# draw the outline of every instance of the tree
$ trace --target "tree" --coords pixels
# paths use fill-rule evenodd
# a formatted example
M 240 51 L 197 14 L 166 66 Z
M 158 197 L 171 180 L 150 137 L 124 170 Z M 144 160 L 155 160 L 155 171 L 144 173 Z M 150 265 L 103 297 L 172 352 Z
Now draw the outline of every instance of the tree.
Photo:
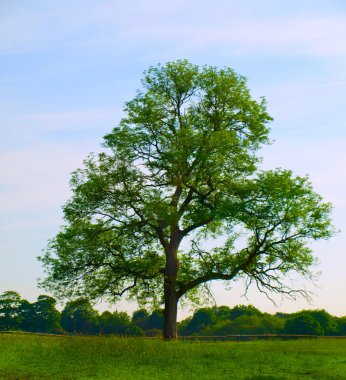
M 32 327 L 33 331 L 41 332 L 54 333 L 63 332 L 60 324 L 61 316 L 59 311 L 55 308 L 56 304 L 56 300 L 52 297 L 45 295 L 39 295 L 36 302 L 32 304 L 32 308 L 34 315 L 34 319 Z
M 239 316 L 232 320 L 222 320 L 218 321 L 215 325 L 207 326 L 201 333 L 201 335 L 215 335 L 219 336 L 239 334 L 272 334 L 281 332 L 284 324 L 284 321 L 277 317 L 267 314 L 257 315 L 259 314 L 244 314 Z
M 20 330 L 27 331 L 35 331 L 36 321 L 36 315 L 34 309 L 33 304 L 28 301 L 24 299 L 25 300 L 22 299 L 20 303 L 19 309 L 18 314 L 19 312 L 19 326 Z
M 200 334 L 202 330 L 216 323 L 218 319 L 217 316 L 217 308 L 200 308 L 195 312 L 183 331 L 183 334 L 186 335 Z
M 143 309 L 135 310 L 132 316 L 131 321 L 134 325 L 144 330 L 145 329 L 147 329 L 148 323 L 149 314 L 147 310 L 142 308 Z
M 327 312 L 325 310 L 321 309 L 322 310 L 312 310 L 308 311 L 313 318 L 320 323 L 321 327 L 323 330 L 323 335 L 335 335 L 337 334 L 338 326 L 336 318 L 331 315 Z
M 20 322 L 20 311 L 21 301 L 22 301 L 20 296 L 17 292 L 13 291 L 6 291 L 0 295 L 0 330 L 15 330 L 19 328 Z
M 97 333 L 98 327 L 98 312 L 93 309 L 89 301 L 80 297 L 79 299 L 72 301 L 68 302 L 63 310 L 61 314 L 61 325 L 64 330 L 70 333 L 92 334 Z
M 307 293 L 287 286 L 284 280 L 290 272 L 296 272 L 309 277 L 314 258 L 307 243 L 311 240 L 326 239 L 333 235 L 330 218 L 330 206 L 316 194 L 307 178 L 294 176 L 291 171 L 283 170 L 259 171 L 258 149 L 269 141 L 267 124 L 272 120 L 266 110 L 266 101 L 262 98 L 258 101 L 252 99 L 244 78 L 228 68 L 198 67 L 183 60 L 149 68 L 142 82 L 143 88 L 124 108 L 125 116 L 117 127 L 105 137 L 105 152 L 87 157 L 82 168 L 72 174 L 71 185 L 73 196 L 64 207 L 65 226 L 49 243 L 41 259 L 48 275 L 41 285 L 61 297 L 73 298 L 84 295 L 92 299 L 103 297 L 115 302 L 122 297 L 164 306 L 164 323 L 163 334 L 166 339 L 176 338 L 177 302 L 183 298 L 193 300 L 211 281 L 220 280 L 227 282 L 241 278 L 247 279 L 247 285 L 253 282 L 263 291 L 272 291 L 292 296 Z
M 287 320 L 284 328 L 284 332 L 288 334 L 292 334 L 323 335 L 324 331 L 319 322 L 315 319 L 314 319 L 312 315 L 303 311 L 290 318 Z
M 229 318 L 232 319 L 232 320 L 244 315 L 249 316 L 255 316 L 253 315 L 259 316 L 263 313 L 252 305 L 238 305 L 231 309 Z
M 217 318 L 221 320 L 229 319 L 231 314 L 231 309 L 227 306 L 219 306 L 215 308 L 217 309 L 216 310 Z
M 60 323 L 61 316 L 59 311 L 55 308 L 56 304 L 56 300 L 52 297 L 45 295 L 39 295 L 36 302 L 31 303 L 26 300 L 21 300 L 18 308 L 19 326 L 20 329 L 26 331 L 40 332 L 51 333 L 61 333 L 62 329 Z
M 102 334 L 109 334 L 126 335 L 127 328 L 131 326 L 130 318 L 126 312 L 118 312 L 116 311 L 112 313 L 108 311 L 104 311 L 99 318 L 99 329 Z
M 337 335 L 338 331 L 338 326 L 336 318 L 331 315 L 324 310 L 303 310 L 299 312 L 289 316 L 286 323 L 285 328 L 286 332 L 290 333 L 303 334 L 330 335 Z
M 337 326 L 338 326 L 337 330 L 337 334 L 342 336 L 346 336 L 346 317 L 342 317 L 337 319 Z
M 160 331 L 162 331 L 164 317 L 163 316 L 163 311 L 160 309 L 155 309 L 149 314 L 147 310 L 143 309 L 139 309 L 133 313 L 132 319 L 132 323 L 136 326 L 145 331 L 146 336 L 155 336 L 160 335 Z
M 164 319 L 163 315 L 163 311 L 159 309 L 155 309 L 157 310 L 153 310 L 151 314 L 149 316 L 147 322 L 147 329 L 162 329 L 163 327 Z
M 144 334 L 143 330 L 139 327 L 133 324 L 130 319 L 129 315 L 125 312 L 120 312 L 116 311 L 112 313 L 108 311 L 104 311 L 99 318 L 99 329 L 100 333 L 105 334 L 113 334 L 125 336 L 143 336 Z

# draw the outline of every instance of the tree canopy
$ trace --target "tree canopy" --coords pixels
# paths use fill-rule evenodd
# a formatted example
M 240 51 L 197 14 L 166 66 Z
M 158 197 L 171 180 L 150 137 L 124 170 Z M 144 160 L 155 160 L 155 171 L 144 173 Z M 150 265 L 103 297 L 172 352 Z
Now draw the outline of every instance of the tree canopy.
M 265 99 L 253 100 L 246 84 L 246 79 L 229 68 L 199 67 L 184 60 L 151 67 L 145 72 L 141 89 L 133 99 L 125 104 L 124 117 L 113 131 L 105 136 L 105 152 L 98 155 L 90 155 L 84 162 L 84 167 L 73 173 L 71 181 L 72 197 L 64 206 L 65 225 L 49 243 L 45 253 L 41 258 L 47 274 L 41 285 L 60 297 L 73 298 L 85 296 L 91 299 L 106 298 L 111 301 L 116 301 L 123 296 L 141 303 L 148 302 L 156 306 L 164 305 L 164 337 L 170 339 L 176 336 L 177 303 L 181 298 L 194 299 L 200 290 L 214 280 L 232 281 L 241 278 L 246 279 L 248 285 L 253 282 L 263 291 L 275 291 L 291 296 L 305 291 L 289 287 L 283 279 L 292 271 L 309 277 L 314 258 L 308 244 L 310 240 L 327 239 L 333 234 L 330 217 L 331 206 L 315 193 L 307 177 L 296 177 L 291 171 L 281 169 L 266 171 L 259 170 L 258 150 L 269 141 L 269 123 L 272 119 L 266 109 Z

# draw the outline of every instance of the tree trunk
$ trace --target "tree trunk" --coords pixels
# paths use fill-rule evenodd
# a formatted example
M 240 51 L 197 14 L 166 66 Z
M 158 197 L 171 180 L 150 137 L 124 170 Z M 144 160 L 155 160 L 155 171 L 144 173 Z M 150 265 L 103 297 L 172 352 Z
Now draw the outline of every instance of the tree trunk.
M 174 283 L 170 282 L 165 278 L 164 287 L 165 306 L 164 313 L 164 317 L 163 338 L 166 340 L 177 339 L 177 315 L 178 297 L 176 292 L 174 288 Z
M 176 284 L 179 269 L 178 254 L 178 250 L 182 237 L 181 231 L 179 229 L 178 222 L 176 225 L 171 227 L 170 241 L 165 247 L 165 253 L 166 261 L 164 283 L 164 300 L 165 304 L 164 317 L 163 338 L 166 340 L 177 339 L 177 308 L 179 297 L 177 293 Z
M 164 321 L 163 336 L 165 340 L 176 339 L 177 337 L 177 307 L 179 298 L 176 289 L 176 280 L 178 275 L 179 265 L 177 256 L 177 252 L 180 240 L 179 241 L 178 228 L 172 234 L 170 244 L 166 247 L 165 251 L 166 259 L 166 263 L 164 283 L 164 300 L 165 304 L 164 317 Z

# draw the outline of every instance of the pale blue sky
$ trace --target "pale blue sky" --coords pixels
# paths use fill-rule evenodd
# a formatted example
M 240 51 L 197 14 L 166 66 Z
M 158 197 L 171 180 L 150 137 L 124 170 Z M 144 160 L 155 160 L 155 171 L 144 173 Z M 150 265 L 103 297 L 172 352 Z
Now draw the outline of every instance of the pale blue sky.
M 0 0 L 0 240 L 0 292 L 9 289 L 17 291 L 32 302 L 42 291 L 36 288 L 36 279 L 43 274 L 36 258 L 62 223 L 61 205 L 69 198 L 69 173 L 76 169 L 90 151 L 99 152 L 103 136 L 120 121 L 123 103 L 134 96 L 143 72 L 148 66 L 173 60 L 186 58 L 194 63 L 231 67 L 247 78 L 254 97 L 265 96 L 268 101 L 268 108 L 273 117 L 272 134 L 275 144 L 263 150 L 263 167 L 270 168 L 280 166 L 294 170 L 298 174 L 309 173 L 316 190 L 335 205 L 334 218 L 336 226 L 344 231 L 331 241 L 314 244 L 314 250 L 320 261 L 316 271 L 322 271 L 316 286 L 305 283 L 315 294 L 311 306 L 302 300 L 294 302 L 280 301 L 278 309 L 255 291 L 250 291 L 248 301 L 241 297 L 241 285 L 236 285 L 228 294 L 215 285 L 216 298 L 219 304 L 232 305 L 249 302 L 266 311 L 292 311 L 304 308 L 324 308 L 336 315 L 346 315 L 346 234 L 346 131 L 346 2 L 334 0 L 224 0 L 120 1 L 58 0 Z

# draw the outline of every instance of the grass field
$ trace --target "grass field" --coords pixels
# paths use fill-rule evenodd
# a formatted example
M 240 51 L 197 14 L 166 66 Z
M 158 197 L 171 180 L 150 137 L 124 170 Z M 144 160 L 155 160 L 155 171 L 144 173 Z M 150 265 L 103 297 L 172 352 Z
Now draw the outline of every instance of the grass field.
M 27 379 L 139 379 L 223 379 L 346 379 L 346 340 L 328 339 L 324 340 L 320 339 L 288 341 L 220 342 L 192 342 L 184 341 L 170 342 L 138 338 L 132 339 L 109 337 L 59 337 L 12 334 L 1 334 L 0 339 L 0 379 Z

